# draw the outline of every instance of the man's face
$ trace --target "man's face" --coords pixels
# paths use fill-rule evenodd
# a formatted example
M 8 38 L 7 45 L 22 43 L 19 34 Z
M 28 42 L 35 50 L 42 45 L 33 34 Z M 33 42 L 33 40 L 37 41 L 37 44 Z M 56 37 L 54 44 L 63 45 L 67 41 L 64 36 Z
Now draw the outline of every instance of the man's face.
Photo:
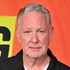
M 22 15 L 21 20 L 20 29 L 18 33 L 18 35 L 20 42 L 21 45 L 23 50 L 24 56 L 28 56 L 32 58 L 38 58 L 42 57 L 42 56 L 47 54 L 47 51 L 49 44 L 52 33 L 52 30 L 48 27 L 46 18 L 44 14 L 43 13 L 31 12 L 26 12 Z

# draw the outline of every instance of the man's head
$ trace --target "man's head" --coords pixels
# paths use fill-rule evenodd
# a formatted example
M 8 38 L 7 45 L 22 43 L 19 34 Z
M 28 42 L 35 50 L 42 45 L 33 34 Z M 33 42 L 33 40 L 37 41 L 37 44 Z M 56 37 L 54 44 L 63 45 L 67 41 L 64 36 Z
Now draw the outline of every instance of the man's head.
M 22 47 L 24 54 L 24 56 L 28 56 L 32 58 L 39 58 L 45 55 L 46 55 L 49 44 L 52 36 L 53 30 L 51 23 L 50 16 L 50 15 L 49 11 L 42 6 L 37 4 L 32 4 L 28 5 L 24 8 L 20 9 L 20 11 L 19 11 L 17 19 L 18 19 L 18 27 L 17 32 L 18 38 Z

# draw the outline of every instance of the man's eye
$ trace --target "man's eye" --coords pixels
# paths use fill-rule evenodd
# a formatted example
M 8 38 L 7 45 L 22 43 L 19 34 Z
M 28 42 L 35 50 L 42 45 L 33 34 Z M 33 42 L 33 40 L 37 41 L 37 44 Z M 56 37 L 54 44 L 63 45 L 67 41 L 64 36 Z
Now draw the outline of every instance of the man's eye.
M 32 31 L 24 31 L 24 33 L 30 33 Z
M 45 33 L 45 31 L 41 31 L 43 30 L 39 31 L 41 33 Z
M 38 33 L 43 34 L 46 32 L 42 30 L 41 30 L 39 31 L 38 32 Z
M 39 32 L 45 33 L 45 31 L 41 31 Z

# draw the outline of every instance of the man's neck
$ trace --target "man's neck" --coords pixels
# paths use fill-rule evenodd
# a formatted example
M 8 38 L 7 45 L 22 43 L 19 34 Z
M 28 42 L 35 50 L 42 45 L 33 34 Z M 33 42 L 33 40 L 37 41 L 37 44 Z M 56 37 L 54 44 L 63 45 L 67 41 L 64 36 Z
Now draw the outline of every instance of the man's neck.
M 47 55 L 40 58 L 36 59 L 31 58 L 27 56 L 23 56 L 23 63 L 25 67 L 29 70 L 43 70 L 46 65 L 50 62 L 50 57 Z

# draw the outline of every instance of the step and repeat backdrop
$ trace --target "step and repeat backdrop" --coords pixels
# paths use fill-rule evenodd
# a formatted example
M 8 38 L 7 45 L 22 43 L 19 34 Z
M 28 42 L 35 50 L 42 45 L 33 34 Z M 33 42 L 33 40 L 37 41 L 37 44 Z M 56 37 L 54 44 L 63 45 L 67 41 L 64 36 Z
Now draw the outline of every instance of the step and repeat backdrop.
M 51 14 L 51 18 L 52 24 L 54 28 L 54 34 L 51 42 L 49 47 L 52 51 L 55 56 L 56 56 L 58 60 L 68 65 L 69 67 L 70 65 L 70 0 L 0 0 L 0 59 L 3 59 L 11 57 L 17 54 L 21 49 L 21 47 L 18 41 L 15 30 L 16 28 L 16 22 L 17 14 L 20 8 L 21 8 L 27 5 L 27 4 L 36 3 L 41 4 L 49 10 Z

